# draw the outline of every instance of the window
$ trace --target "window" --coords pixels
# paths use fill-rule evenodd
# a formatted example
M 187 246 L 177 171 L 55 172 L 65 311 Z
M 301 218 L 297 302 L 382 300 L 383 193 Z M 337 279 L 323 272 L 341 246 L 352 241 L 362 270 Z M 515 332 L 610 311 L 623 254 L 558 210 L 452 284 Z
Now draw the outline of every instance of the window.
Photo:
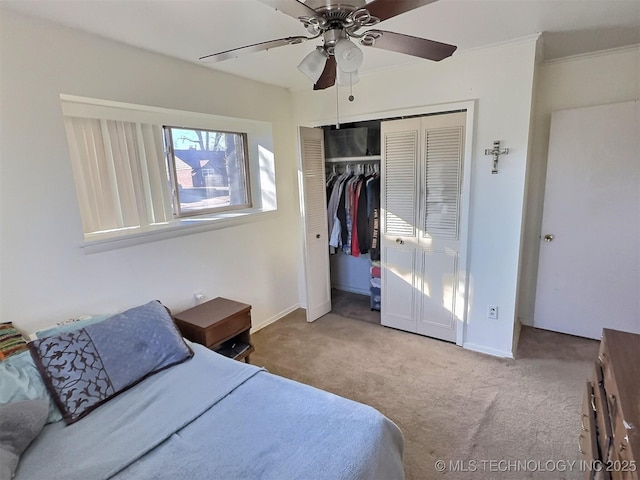
M 167 156 L 167 172 L 172 187 L 174 216 L 181 217 L 239 208 L 251 207 L 250 194 L 248 187 L 247 167 L 246 134 L 171 127 L 164 127 L 164 133 Z
M 190 228 L 216 228 L 249 220 L 251 216 L 276 209 L 275 173 L 271 124 L 263 122 L 61 95 L 65 126 L 85 239 L 92 242 L 164 231 L 184 232 Z

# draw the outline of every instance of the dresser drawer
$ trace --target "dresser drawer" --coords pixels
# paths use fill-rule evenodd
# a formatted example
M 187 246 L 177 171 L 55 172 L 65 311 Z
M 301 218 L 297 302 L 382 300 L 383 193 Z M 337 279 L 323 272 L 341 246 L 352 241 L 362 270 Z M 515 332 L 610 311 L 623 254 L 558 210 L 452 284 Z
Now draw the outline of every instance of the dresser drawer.
M 634 457 L 629 440 L 629 433 L 625 427 L 622 417 L 618 415 L 614 430 L 614 435 L 612 449 L 612 454 L 609 467 L 613 470 L 612 478 L 619 480 L 638 480 L 638 470 L 639 466 L 634 461 Z
M 617 399 L 617 394 L 618 390 L 616 384 L 609 356 L 607 353 L 607 345 L 605 340 L 603 339 L 600 346 L 599 357 L 598 357 L 602 372 L 602 379 L 607 396 L 607 400 L 611 422 L 612 429 L 614 428 L 618 418 L 620 415 Z
M 598 430 L 598 443 L 600 448 L 601 460 L 608 461 L 613 438 L 613 431 L 605 387 L 602 369 L 597 361 L 594 366 L 593 381 L 593 385 L 595 413 Z
M 583 460 L 593 466 L 593 461 L 598 460 L 599 456 L 597 440 L 596 423 L 594 405 L 594 396 L 591 382 L 586 382 L 586 387 L 584 392 L 581 419 L 581 432 L 579 438 L 579 449 L 583 456 Z M 584 480 L 594 480 L 596 472 L 585 469 Z

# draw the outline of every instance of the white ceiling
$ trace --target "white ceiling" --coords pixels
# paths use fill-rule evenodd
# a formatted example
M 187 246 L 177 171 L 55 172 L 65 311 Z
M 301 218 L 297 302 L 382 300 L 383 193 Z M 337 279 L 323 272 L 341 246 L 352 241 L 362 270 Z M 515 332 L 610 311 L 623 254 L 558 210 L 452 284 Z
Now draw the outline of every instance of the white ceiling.
M 255 0 L 0 0 L 2 7 L 45 19 L 125 43 L 259 81 L 294 89 L 311 88 L 308 80 L 295 66 L 313 47 L 313 42 L 282 47 L 212 64 L 200 62 L 197 58 L 211 53 L 269 40 L 307 33 L 299 22 Z M 379 28 L 457 45 L 459 52 L 508 41 L 544 32 L 544 55 L 546 60 L 640 43 L 640 0 L 440 0 L 381 23 Z M 401 54 L 364 47 L 365 61 L 360 71 L 363 77 L 372 72 L 408 63 L 428 61 Z

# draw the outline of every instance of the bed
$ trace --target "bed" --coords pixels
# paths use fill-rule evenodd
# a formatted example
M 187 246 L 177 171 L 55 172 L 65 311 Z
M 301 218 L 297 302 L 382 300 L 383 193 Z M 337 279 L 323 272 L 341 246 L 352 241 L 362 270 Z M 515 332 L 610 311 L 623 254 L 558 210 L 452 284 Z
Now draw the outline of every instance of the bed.
M 403 479 L 402 455 L 403 441 L 401 432 L 393 422 L 371 407 L 272 374 L 258 367 L 228 359 L 199 345 L 172 338 L 179 352 L 189 352 L 178 362 L 162 338 L 156 345 L 140 347 L 135 328 L 123 335 L 121 326 L 135 324 L 130 315 L 112 325 L 112 317 L 77 330 L 73 330 L 30 343 L 31 353 L 53 399 L 65 419 L 47 424 L 21 455 L 14 478 L 32 480 L 58 478 L 73 479 L 184 479 L 205 478 L 240 479 Z M 113 349 L 120 356 L 123 350 L 160 351 L 161 363 L 145 374 L 144 368 L 131 377 L 131 370 L 149 361 L 128 355 L 125 379 L 120 387 L 86 411 L 74 412 L 64 406 L 70 395 L 47 379 L 47 366 L 59 373 L 60 366 L 47 361 L 47 354 L 59 361 L 61 354 L 51 354 L 51 344 L 82 332 L 93 339 L 117 387 L 119 373 L 108 365 Z M 178 335 L 173 323 L 164 318 L 168 336 Z M 156 330 L 158 322 L 152 317 L 159 311 L 156 304 L 150 320 Z M 149 328 L 149 321 L 138 326 L 138 331 Z M 38 349 L 44 353 L 39 360 Z

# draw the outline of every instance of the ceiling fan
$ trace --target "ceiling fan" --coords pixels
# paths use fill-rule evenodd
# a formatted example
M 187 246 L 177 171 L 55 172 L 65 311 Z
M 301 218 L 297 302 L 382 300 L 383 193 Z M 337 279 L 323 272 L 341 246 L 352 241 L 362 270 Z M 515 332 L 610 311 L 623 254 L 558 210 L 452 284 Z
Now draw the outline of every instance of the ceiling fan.
M 314 90 L 325 89 L 334 85 L 337 79 L 339 85 L 352 85 L 358 81 L 358 70 L 363 60 L 363 53 L 349 38 L 357 39 L 361 45 L 402 53 L 435 61 L 439 61 L 452 55 L 457 47 L 449 44 L 378 29 L 359 30 L 372 27 L 380 22 L 436 1 L 437 0 L 373 0 L 368 3 L 364 0 L 308 0 L 304 3 L 298 0 L 258 0 L 261 2 L 299 20 L 311 36 L 294 36 L 263 42 L 203 56 L 200 60 L 218 62 L 246 54 L 286 45 L 297 44 L 322 37 L 323 43 L 304 58 L 297 67 L 314 81 Z

